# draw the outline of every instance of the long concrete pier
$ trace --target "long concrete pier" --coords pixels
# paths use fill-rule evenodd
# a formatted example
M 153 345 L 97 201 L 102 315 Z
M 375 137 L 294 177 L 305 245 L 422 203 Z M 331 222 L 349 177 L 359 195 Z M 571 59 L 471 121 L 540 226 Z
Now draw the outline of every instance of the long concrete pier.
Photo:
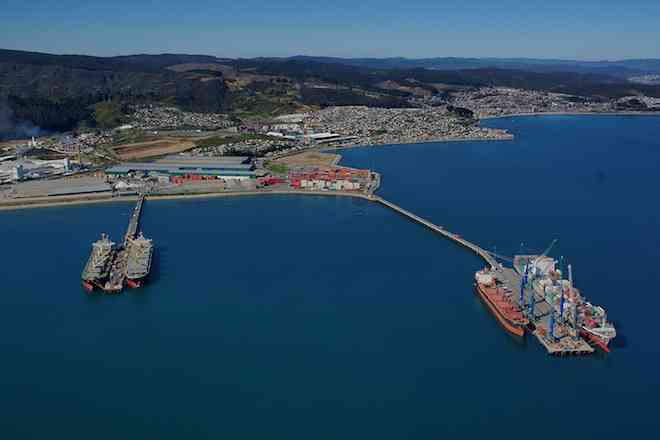
M 501 267 L 490 253 L 479 246 L 445 229 L 444 228 L 416 215 L 405 209 L 379 196 L 371 196 L 370 200 L 377 202 L 393 210 L 415 222 L 419 223 L 451 240 L 460 245 L 472 251 L 482 258 L 493 270 L 500 270 Z
M 127 228 L 124 243 L 129 239 L 135 238 L 138 231 L 140 218 L 145 198 L 145 194 L 139 194 L 137 201 Z
M 126 278 L 126 272 L 129 255 L 128 249 L 131 240 L 135 238 L 138 232 L 139 223 L 145 198 L 145 194 L 140 194 L 130 219 L 122 248 L 118 251 L 111 268 L 108 280 L 102 289 L 108 293 L 119 293 L 123 289 Z

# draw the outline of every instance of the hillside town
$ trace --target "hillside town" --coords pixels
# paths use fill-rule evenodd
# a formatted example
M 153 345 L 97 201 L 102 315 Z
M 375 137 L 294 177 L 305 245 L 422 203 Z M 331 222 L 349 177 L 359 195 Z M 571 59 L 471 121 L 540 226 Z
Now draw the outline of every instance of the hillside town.
M 346 143 L 350 145 L 393 144 L 456 140 L 471 140 L 510 139 L 511 135 L 503 130 L 481 128 L 475 121 L 457 116 L 449 111 L 447 106 L 418 109 L 394 109 L 345 106 L 347 107 L 332 107 L 309 114 L 306 123 L 318 130 L 339 133 L 343 136 L 354 137 Z
M 188 129 L 215 130 L 229 128 L 232 124 L 227 114 L 223 113 L 203 113 L 184 111 L 174 107 L 170 107 L 154 105 L 136 106 L 130 116 L 130 122 L 126 128 L 133 128 L 145 130 Z
M 451 93 L 451 102 L 456 106 L 471 110 L 477 119 L 491 117 L 521 114 L 550 113 L 596 113 L 613 111 L 612 103 L 608 102 L 597 102 L 590 99 L 555 93 L 499 87 L 488 87 L 475 90 L 461 91 Z

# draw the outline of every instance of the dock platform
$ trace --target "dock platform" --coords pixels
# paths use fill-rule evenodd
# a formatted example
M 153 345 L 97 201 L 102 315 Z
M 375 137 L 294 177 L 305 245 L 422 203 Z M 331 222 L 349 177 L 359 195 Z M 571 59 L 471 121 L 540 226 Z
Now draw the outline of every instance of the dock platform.
M 124 239 L 123 246 L 118 250 L 112 263 L 109 275 L 107 280 L 104 284 L 100 286 L 105 293 L 119 293 L 123 290 L 127 277 L 127 270 L 129 255 L 131 241 L 135 239 L 138 233 L 140 220 L 145 199 L 145 194 L 140 194 L 132 213 Z
M 554 341 L 547 337 L 547 334 L 542 327 L 537 327 L 533 334 L 546 349 L 548 354 L 556 356 L 584 355 L 594 353 L 594 348 L 592 347 L 582 339 L 572 339 L 569 335 Z

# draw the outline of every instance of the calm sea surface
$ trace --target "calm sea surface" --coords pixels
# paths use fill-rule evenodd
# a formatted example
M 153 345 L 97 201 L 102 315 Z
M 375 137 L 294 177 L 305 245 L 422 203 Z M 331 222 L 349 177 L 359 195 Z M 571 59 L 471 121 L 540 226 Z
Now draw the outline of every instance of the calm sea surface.
M 49 438 L 84 439 L 150 438 L 303 439 L 371 438 L 388 439 L 471 438 L 518 434 L 538 438 L 636 438 L 657 435 L 660 355 L 657 326 L 660 309 L 660 117 L 562 117 L 494 119 L 484 125 L 508 128 L 517 135 L 514 141 L 440 143 L 345 150 L 343 164 L 376 169 L 384 174 L 381 196 L 503 255 L 540 250 L 559 237 L 553 256 L 564 255 L 573 265 L 576 283 L 591 301 L 605 306 L 620 332 L 610 355 L 563 359 L 549 358 L 533 338 L 519 343 L 504 332 L 472 291 L 473 275 L 483 264 L 478 258 L 383 207 L 360 200 L 287 196 L 146 202 L 142 226 L 158 247 L 152 280 L 146 288 L 112 297 L 85 295 L 78 281 L 92 242 L 104 231 L 120 239 L 133 206 L 124 203 L 0 212 L 2 279 L 0 291 L 0 439 Z

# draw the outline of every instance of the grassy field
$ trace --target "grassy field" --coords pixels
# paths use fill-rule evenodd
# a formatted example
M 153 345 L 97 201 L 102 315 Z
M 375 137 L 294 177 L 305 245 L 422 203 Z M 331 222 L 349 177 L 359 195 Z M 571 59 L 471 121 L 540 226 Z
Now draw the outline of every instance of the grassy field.
M 267 162 L 264 167 L 273 173 L 278 174 L 284 174 L 288 173 L 288 167 L 286 164 L 274 162 Z

